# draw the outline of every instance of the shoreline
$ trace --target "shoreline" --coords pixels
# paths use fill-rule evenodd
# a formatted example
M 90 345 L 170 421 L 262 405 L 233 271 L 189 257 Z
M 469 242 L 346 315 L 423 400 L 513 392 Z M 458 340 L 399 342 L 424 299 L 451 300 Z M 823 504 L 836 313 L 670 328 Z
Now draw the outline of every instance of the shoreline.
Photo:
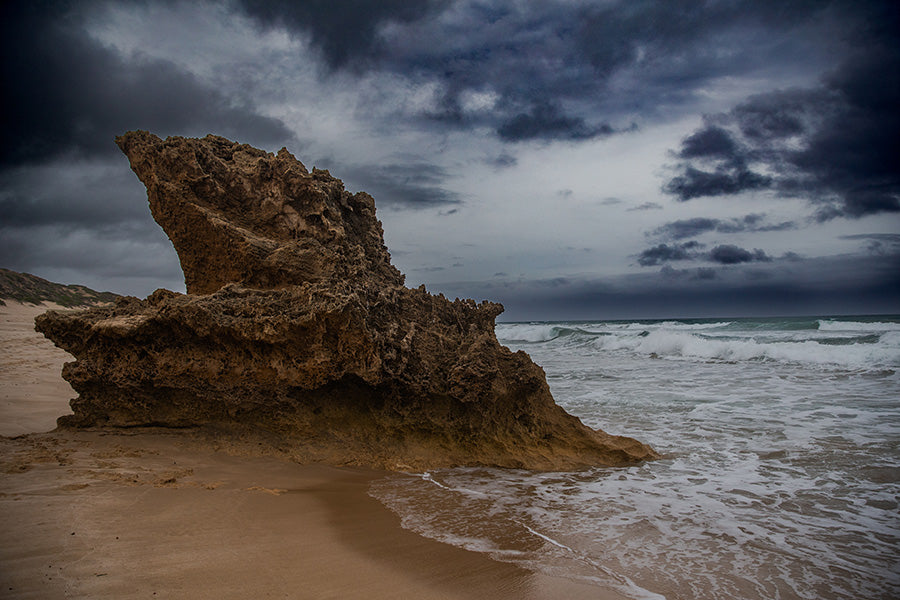
M 547 599 L 564 598 L 623 599 L 616 592 L 566 579 L 544 575 L 473 552 L 434 541 L 403 529 L 397 516 L 367 493 L 371 482 L 387 473 L 360 469 L 297 464 L 280 457 L 218 451 L 190 432 L 147 430 L 121 432 L 59 430 L 21 435 L 55 426 L 55 417 L 68 412 L 68 400 L 75 395 L 59 375 L 61 364 L 72 358 L 33 331 L 33 317 L 48 308 L 8 303 L 0 308 L 0 340 L 5 358 L 0 359 L 3 401 L 0 424 L 0 596 L 14 598 L 107 598 L 152 597 L 233 598 L 276 595 L 298 598 L 448 598 Z
M 110 598 L 149 597 L 240 598 L 255 595 L 285 595 L 289 597 L 450 598 L 621 598 L 600 588 L 540 574 L 473 552 L 433 541 L 403 529 L 397 517 L 366 492 L 371 481 L 387 473 L 369 470 L 295 464 L 279 457 L 240 456 L 216 451 L 184 433 L 140 432 L 132 434 L 63 430 L 0 440 L 2 452 L 0 483 L 0 574 L 4 598 L 59 597 Z

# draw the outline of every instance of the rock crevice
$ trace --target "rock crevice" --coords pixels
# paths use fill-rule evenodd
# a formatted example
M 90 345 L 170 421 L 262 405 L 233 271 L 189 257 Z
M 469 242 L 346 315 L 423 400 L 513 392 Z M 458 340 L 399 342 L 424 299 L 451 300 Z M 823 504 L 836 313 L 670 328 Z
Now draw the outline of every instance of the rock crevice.
M 657 456 L 649 447 L 634 440 L 590 429 L 553 402 L 543 371 L 522 351 L 514 353 L 497 343 L 493 321 L 504 308 L 497 303 L 450 299 L 403 286 L 404 276 L 391 264 L 372 198 L 365 193 L 351 194 L 326 171 L 309 170 L 284 149 L 275 155 L 218 137 L 161 139 L 146 132 L 130 132 L 116 139 L 147 189 L 152 214 L 173 241 L 185 274 L 187 295 L 160 289 L 146 299 L 120 298 L 113 306 L 72 313 L 47 313 L 36 320 L 38 330 L 77 358 L 62 371 L 79 396 L 71 402 L 74 415 L 61 418 L 62 427 L 131 426 L 210 427 L 239 436 L 263 435 L 299 460 L 393 468 L 429 468 L 462 464 L 549 469 L 624 464 Z

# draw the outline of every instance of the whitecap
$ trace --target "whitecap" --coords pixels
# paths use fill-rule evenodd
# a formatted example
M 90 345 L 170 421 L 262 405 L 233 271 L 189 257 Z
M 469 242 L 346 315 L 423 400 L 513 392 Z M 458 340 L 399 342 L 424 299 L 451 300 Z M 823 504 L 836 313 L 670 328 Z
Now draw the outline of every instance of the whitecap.
M 495 332 L 499 340 L 503 342 L 516 342 L 533 343 L 549 341 L 556 338 L 560 335 L 560 327 L 554 325 L 546 324 L 506 323 L 498 323 L 495 328 Z
M 643 354 L 666 358 L 680 358 L 733 361 L 770 360 L 818 365 L 835 365 L 850 368 L 892 368 L 900 366 L 900 339 L 895 340 L 893 336 L 884 336 L 879 343 L 855 344 L 836 346 L 809 340 L 761 342 L 752 338 L 738 339 L 710 338 L 685 332 L 658 330 L 643 336 L 610 336 L 598 338 L 593 342 L 599 348 L 609 350 L 627 349 Z
M 866 322 L 833 320 L 818 320 L 818 329 L 821 331 L 842 331 L 887 332 L 900 331 L 900 323 L 896 322 Z

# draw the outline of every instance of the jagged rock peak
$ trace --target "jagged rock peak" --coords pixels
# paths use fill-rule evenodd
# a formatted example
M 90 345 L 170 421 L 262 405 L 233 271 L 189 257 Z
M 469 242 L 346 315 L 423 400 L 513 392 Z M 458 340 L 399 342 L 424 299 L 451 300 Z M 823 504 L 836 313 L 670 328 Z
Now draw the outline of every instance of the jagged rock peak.
M 146 131 L 130 131 L 115 140 L 129 159 L 133 170 L 146 187 L 152 216 L 168 234 L 180 258 L 188 294 L 209 294 L 232 282 L 259 289 L 271 289 L 328 279 L 365 279 L 385 285 L 402 285 L 404 277 L 390 262 L 390 256 L 384 244 L 382 227 L 375 215 L 374 199 L 366 193 L 349 194 L 341 181 L 323 170 L 313 169 L 312 173 L 286 149 L 273 154 L 211 134 L 201 139 L 170 137 L 164 140 Z

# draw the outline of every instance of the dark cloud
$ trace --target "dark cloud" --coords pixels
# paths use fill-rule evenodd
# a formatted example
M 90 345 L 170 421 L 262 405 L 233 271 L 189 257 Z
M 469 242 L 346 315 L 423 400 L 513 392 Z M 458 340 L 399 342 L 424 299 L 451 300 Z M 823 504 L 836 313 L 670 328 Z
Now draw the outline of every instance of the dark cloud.
M 770 188 L 772 184 L 772 178 L 752 171 L 743 166 L 736 166 L 732 164 L 722 164 L 713 171 L 702 170 L 689 165 L 683 167 L 682 174 L 672 178 L 663 187 L 663 191 L 677 197 L 681 202 L 701 197 L 731 195 L 747 191 L 751 191 Z
M 900 73 L 900 4 L 871 1 L 857 15 L 856 27 L 848 27 L 847 37 L 855 43 L 851 56 L 830 72 L 818 87 L 777 91 L 753 96 L 727 113 L 707 117 L 704 127 L 684 139 L 676 155 L 680 158 L 679 173 L 664 185 L 664 191 L 683 201 L 701 197 L 737 194 L 745 191 L 770 190 L 781 195 L 804 197 L 816 205 L 815 219 L 823 221 L 839 217 L 855 218 L 883 212 L 900 212 L 900 159 L 896 149 L 900 131 L 900 79 L 887 74 Z
M 226 90 L 215 89 L 171 63 L 142 56 L 123 56 L 90 37 L 85 27 L 86 14 L 103 3 L 85 2 L 3 2 L 0 23 L 2 54 L 2 146 L 0 150 L 0 253 L 5 267 L 41 274 L 59 281 L 81 283 L 125 293 L 146 294 L 161 285 L 182 289 L 178 259 L 164 233 L 153 223 L 146 205 L 146 192 L 115 145 L 113 137 L 132 129 L 149 129 L 160 135 L 203 135 L 212 132 L 273 149 L 296 141 L 281 121 L 260 114 Z
M 682 244 L 660 244 L 642 251 L 638 257 L 638 263 L 642 266 L 649 266 L 658 265 L 666 262 L 678 260 L 691 260 L 697 258 L 697 249 L 702 245 L 695 241 L 690 241 Z
M 704 218 L 697 218 L 673 221 L 665 224 L 654 230 L 653 234 L 668 237 L 672 239 L 681 239 L 693 237 L 716 229 L 721 223 L 720 219 Z
M 202 135 L 212 132 L 256 144 L 277 146 L 290 143 L 294 137 L 279 120 L 260 115 L 250 106 L 235 103 L 235 99 L 209 87 L 170 63 L 138 57 L 122 57 L 91 39 L 83 28 L 80 15 L 68 9 L 66 4 L 13 2 L 5 4 L 1 28 L 3 99 L 1 165 L 15 165 L 69 155 L 86 157 L 119 153 L 112 138 L 130 129 L 149 129 L 159 134 Z
M 772 259 L 763 250 L 757 249 L 750 251 L 734 245 L 718 245 L 708 252 L 708 259 L 714 262 L 727 265 L 751 262 L 770 262 Z
M 450 2 L 439 0 L 380 0 L 376 2 L 364 0 L 238 0 L 237 4 L 246 14 L 266 27 L 277 26 L 308 35 L 314 47 L 319 49 L 332 69 L 350 66 L 362 67 L 375 63 L 384 56 L 386 49 L 378 34 L 379 28 L 388 23 L 413 23 L 447 6 Z
M 662 205 L 655 202 L 646 202 L 639 205 L 629 208 L 628 211 L 638 211 L 655 210 L 659 210 L 663 208 Z
M 720 221 L 715 230 L 721 233 L 754 232 L 783 231 L 797 229 L 797 224 L 793 221 L 784 221 L 777 223 L 769 223 L 765 221 L 765 215 L 761 214 L 748 214 L 741 218 L 736 218 Z
M 177 256 L 165 233 L 153 221 L 148 210 L 145 189 L 130 170 L 125 156 L 113 156 L 108 158 L 73 161 L 56 160 L 40 165 L 24 165 L 0 171 L 0 256 L 3 266 L 14 270 L 35 273 L 54 281 L 85 284 L 95 288 L 144 296 L 160 286 L 183 291 L 183 280 Z
M 553 140 L 584 140 L 611 135 L 615 130 L 607 123 L 589 127 L 582 118 L 563 115 L 557 106 L 547 103 L 540 103 L 533 106 L 529 112 L 517 114 L 499 126 L 497 132 L 500 138 L 506 141 L 516 142 L 534 139 Z
M 369 2 L 362 0 L 327 1 L 239 0 L 235 6 L 266 28 L 281 27 L 308 40 L 321 53 L 331 72 L 372 70 L 393 72 L 417 82 L 440 82 L 441 96 L 433 107 L 421 109 L 418 116 L 437 127 L 464 128 L 490 127 L 503 141 L 548 140 L 583 141 L 629 130 L 635 115 L 648 115 L 693 103 L 706 84 L 721 77 L 778 69 L 790 55 L 793 63 L 826 64 L 831 57 L 832 28 L 838 20 L 834 4 L 808 1 L 784 3 L 725 0 L 700 2 L 618 1 L 585 4 L 561 1 L 509 3 L 496 0 L 469 1 Z M 466 108 L 465 94 L 490 90 L 499 97 L 495 105 L 475 115 Z
M 62 225 L 42 225 L 25 229 L 15 228 L 1 229 L 0 253 L 8 263 L 18 270 L 42 270 L 48 268 L 61 268 L 75 270 L 89 270 L 98 275 L 108 278 L 130 276 L 137 273 L 149 277 L 162 277 L 173 276 L 177 279 L 181 279 L 178 261 L 160 260 L 160 255 L 174 255 L 174 250 L 161 229 L 155 236 L 135 235 L 135 229 L 129 226 L 111 227 L 107 226 L 94 229 L 78 228 Z M 112 248 L 117 248 L 122 254 L 116 261 L 110 261 L 108 255 Z M 41 244 L 32 243 L 35 236 L 41 238 Z
M 786 221 L 778 223 L 768 223 L 764 214 L 752 213 L 739 218 L 725 219 L 727 220 L 700 217 L 669 222 L 653 230 L 652 234 L 671 239 L 683 239 L 697 236 L 712 231 L 725 233 L 780 231 L 795 229 L 797 225 L 791 221 Z
M 144 188 L 131 171 L 124 155 L 99 161 L 54 162 L 39 166 L 27 165 L 0 171 L 0 227 L 30 227 L 42 225 L 58 225 L 70 227 L 113 226 L 128 223 L 149 222 Z M 148 226 L 156 228 L 151 221 Z
M 755 143 L 766 143 L 770 140 L 779 140 L 799 135 L 806 131 L 810 115 L 806 112 L 819 101 L 817 94 L 808 90 L 782 90 L 763 95 L 751 97 L 733 109 L 732 115 L 743 136 Z
M 350 187 L 370 193 L 376 200 L 379 207 L 426 208 L 458 204 L 462 202 L 459 194 L 441 186 L 449 177 L 449 173 L 443 168 L 434 164 L 417 161 L 407 163 L 372 166 L 359 166 L 345 169 L 344 181 Z
M 843 11 L 834 3 L 807 1 L 785 3 L 732 0 L 695 2 L 681 1 L 637 1 L 595 3 L 583 9 L 579 17 L 578 38 L 579 57 L 586 57 L 602 92 L 613 82 L 619 84 L 623 75 L 640 84 L 627 90 L 628 95 L 619 106 L 638 106 L 642 114 L 649 115 L 658 110 L 677 110 L 679 106 L 696 101 L 696 94 L 711 82 L 723 76 L 738 76 L 766 69 L 770 77 L 785 65 L 784 56 L 791 56 L 795 64 L 818 65 L 827 64 L 830 58 L 829 45 L 834 42 L 832 29 Z
M 900 137 L 900 79 L 885 74 L 900 72 L 900 33 L 891 47 L 875 49 L 856 57 L 832 74 L 826 82 L 825 89 L 836 96 L 832 113 L 822 126 L 812 132 L 805 148 L 791 156 L 792 164 L 818 184 L 820 190 L 831 192 L 839 198 L 839 207 L 847 217 L 857 217 L 872 213 L 900 211 L 900 156 L 897 152 L 897 141 Z
M 371 191 L 380 207 L 430 207 L 450 228 L 464 210 L 456 174 L 428 161 L 453 160 L 468 143 L 470 159 L 499 170 L 517 165 L 516 152 L 538 161 L 528 143 L 595 141 L 630 130 L 634 122 L 648 128 L 720 109 L 720 96 L 751 85 L 758 91 L 828 72 L 817 85 L 757 94 L 721 114 L 709 115 L 672 155 L 679 165 L 665 189 L 679 200 L 756 191 L 812 199 L 819 220 L 897 210 L 897 77 L 897 8 L 895 3 L 834 1 L 761 2 L 752 0 L 549 2 L 357 0 L 232 0 L 210 15 L 210 30 L 198 18 L 197 52 L 212 52 L 208 33 L 227 21 L 241 33 L 249 19 L 262 30 L 281 29 L 300 41 L 295 71 L 279 35 L 260 37 L 258 46 L 229 50 L 227 57 L 196 56 L 185 39 L 127 56 L 91 36 L 114 41 L 139 19 L 162 19 L 146 26 L 161 29 L 170 15 L 150 1 L 85 0 L 81 2 L 2 2 L 3 149 L 0 153 L 0 253 L 7 266 L 54 277 L 48 269 L 95 287 L 144 293 L 133 274 L 142 273 L 164 280 L 180 279 L 177 258 L 146 212 L 145 194 L 111 141 L 114 135 L 137 127 L 161 134 L 202 135 L 212 132 L 270 149 L 297 145 L 291 130 L 258 107 L 288 115 L 297 126 L 318 116 L 303 113 L 327 92 L 339 95 L 333 112 L 353 122 L 336 128 L 334 144 L 346 135 L 392 136 L 383 157 L 339 168 L 350 189 Z M 636 256 L 639 265 L 658 267 L 608 285 L 571 276 L 540 280 L 492 281 L 493 288 L 472 286 L 466 296 L 494 297 L 537 311 L 536 318 L 574 316 L 616 306 L 662 314 L 687 307 L 706 317 L 714 310 L 752 311 L 754 299 L 775 311 L 791 294 L 813 300 L 832 296 L 808 290 L 820 280 L 858 282 L 832 285 L 828 293 L 870 289 L 858 306 L 884 307 L 865 298 L 897 298 L 897 245 L 887 238 L 860 238 L 860 250 L 871 262 L 854 262 L 837 274 L 794 254 L 773 258 L 761 250 L 722 245 L 711 249 L 689 239 L 701 235 L 797 228 L 797 224 L 771 222 L 762 215 L 677 220 L 654 229 L 653 246 Z M 400 156 L 424 139 L 449 152 L 440 159 L 429 153 Z M 200 14 L 181 0 L 158 1 L 175 15 Z M 434 262 L 435 279 L 462 270 L 453 259 Z M 573 184 L 563 178 L 536 192 L 552 198 L 556 190 Z M 241 83 L 285 76 L 283 91 L 275 79 L 258 90 Z M 165 54 L 179 47 L 178 65 L 140 53 Z M 202 72 L 210 64 L 217 87 L 188 71 Z M 630 201 L 621 208 L 652 210 L 660 205 Z M 597 192 L 596 202 L 608 206 L 620 201 Z M 855 281 L 856 273 L 877 274 L 882 280 Z M 101 282 L 131 278 L 128 289 Z M 309 86 L 295 99 L 289 98 L 299 84 Z M 748 288 L 750 276 L 765 284 Z M 497 139 L 481 147 L 485 133 Z
M 96 226 L 89 228 L 65 224 L 37 225 L 29 227 L 0 227 L 0 256 L 5 267 L 13 270 L 33 273 L 57 282 L 84 284 L 95 289 L 144 296 L 160 287 L 184 291 L 183 277 L 177 256 L 169 240 L 161 229 L 149 230 L 132 223 Z
M 708 261 L 725 265 L 729 265 L 752 262 L 771 262 L 772 258 L 761 249 L 747 250 L 734 245 L 726 244 L 716 246 L 707 252 L 700 252 L 704 245 L 694 240 L 677 244 L 660 244 L 644 250 L 638 255 L 638 264 L 645 267 L 660 265 L 673 261 Z M 676 272 L 669 270 L 670 274 Z
M 711 126 L 694 133 L 683 140 L 681 149 L 677 155 L 681 158 L 685 159 L 702 158 L 714 158 L 729 161 L 740 160 L 740 155 L 737 144 L 725 130 L 715 126 Z

